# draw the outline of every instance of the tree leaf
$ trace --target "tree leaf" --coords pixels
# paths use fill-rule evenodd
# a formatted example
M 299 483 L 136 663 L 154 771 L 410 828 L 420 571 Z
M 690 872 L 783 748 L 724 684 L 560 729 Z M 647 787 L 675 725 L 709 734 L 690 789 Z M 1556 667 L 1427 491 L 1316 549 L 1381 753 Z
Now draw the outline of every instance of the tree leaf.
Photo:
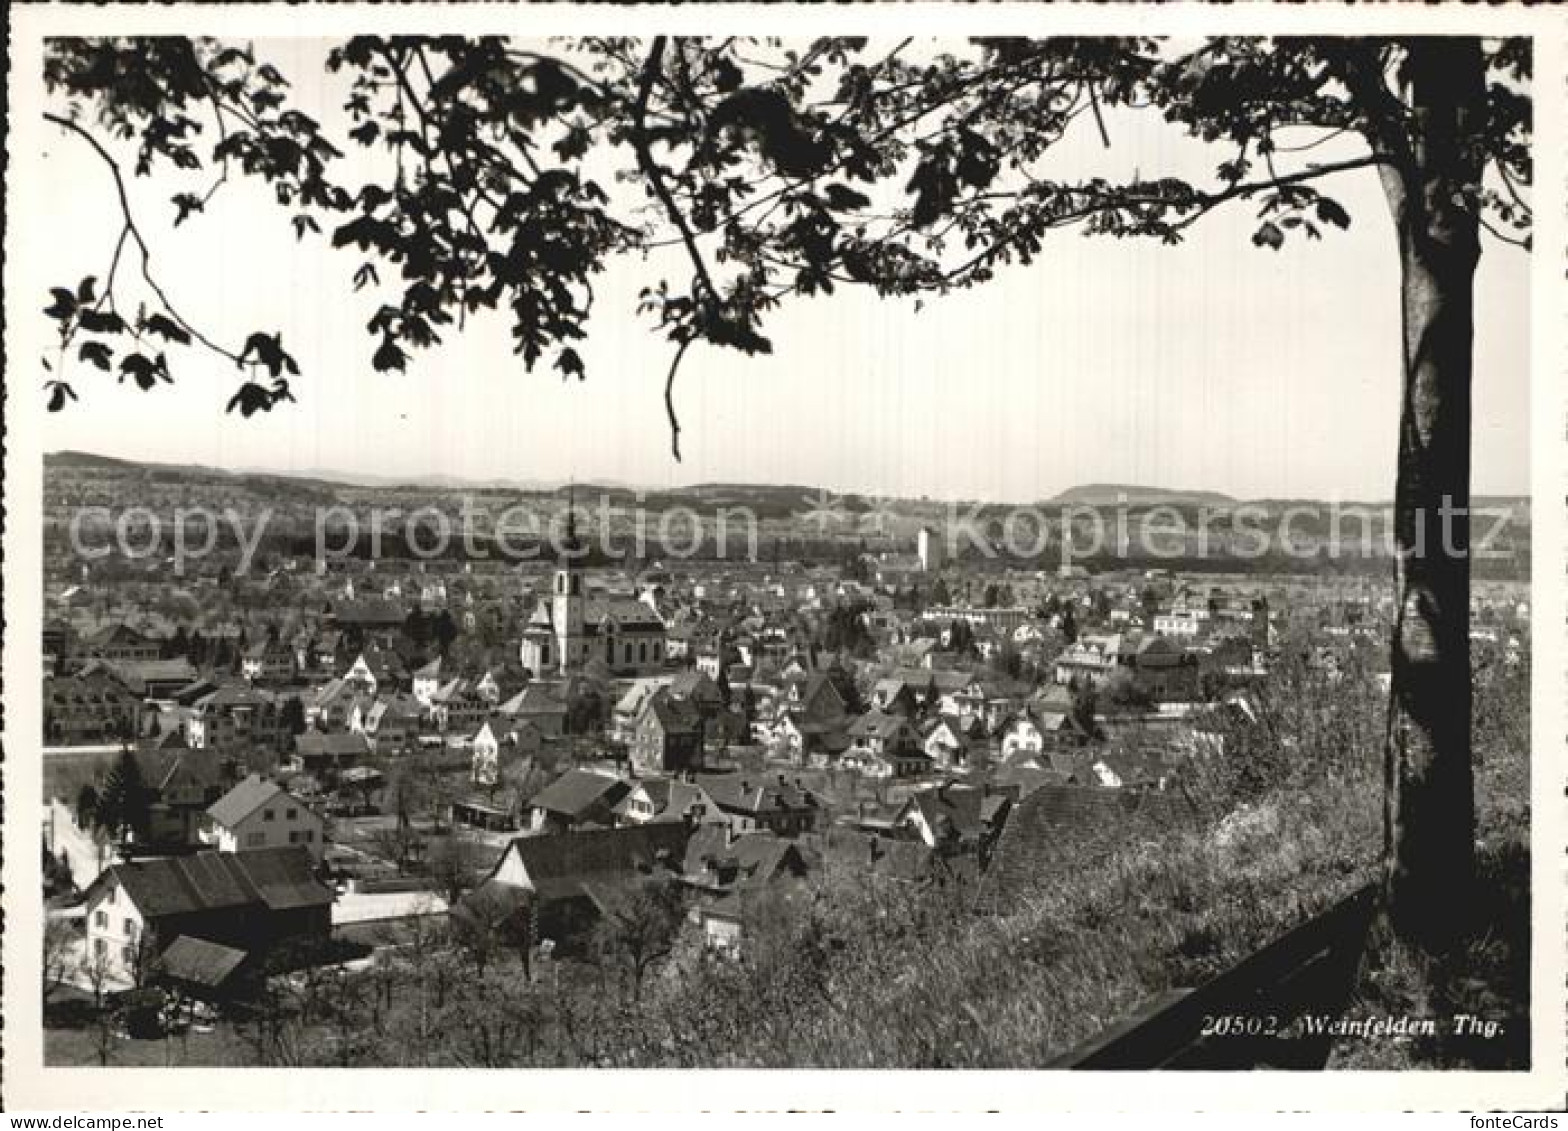
M 133 353 L 123 358 L 119 367 L 123 378 L 128 375 L 133 378 L 140 389 L 147 391 L 154 387 L 159 379 L 158 368 L 154 360 L 140 353 Z
M 248 418 L 258 411 L 266 411 L 271 408 L 273 399 L 271 393 L 263 386 L 254 382 L 244 382 L 227 404 L 226 411 L 231 412 L 238 408 L 243 416 Z
M 175 205 L 177 211 L 173 226 L 177 227 L 181 224 L 193 213 L 203 211 L 204 205 L 202 198 L 192 193 L 187 192 L 175 194 L 170 201 Z
M 189 344 L 192 340 L 190 334 L 182 327 L 171 319 L 161 314 L 155 313 L 145 320 L 143 328 L 146 332 L 180 344 Z
M 50 289 L 54 302 L 43 310 L 46 315 L 57 320 L 64 321 L 69 319 L 77 312 L 78 304 L 74 294 L 70 289 L 56 287 Z
M 405 372 L 407 358 L 405 353 L 389 334 L 383 340 L 382 344 L 375 352 L 372 359 L 373 367 L 380 372 L 392 371 Z
M 1284 236 L 1282 229 L 1272 222 L 1267 222 L 1258 228 L 1251 239 L 1255 246 L 1266 246 L 1277 251 L 1283 246 Z
M 125 324 L 118 314 L 111 311 L 103 311 L 84 309 L 80 315 L 80 324 L 83 330 L 92 333 L 116 334 L 125 330 Z
M 870 198 L 863 194 L 842 184 L 833 183 L 825 186 L 822 193 L 830 208 L 840 211 L 855 211 L 869 206 Z
M 299 371 L 297 362 L 281 348 L 281 335 L 276 333 L 270 335 L 262 332 L 253 332 L 246 340 L 245 346 L 240 355 L 240 361 L 244 363 L 252 360 L 266 368 L 271 376 L 279 377 L 285 370 L 291 374 L 298 375 Z
M 104 371 L 109 371 L 112 366 L 112 352 L 107 343 L 93 340 L 83 342 L 79 348 L 78 355 L 80 359 L 89 362 Z
M 47 407 L 49 412 L 60 412 L 68 401 L 77 401 L 77 396 L 71 386 L 64 382 L 55 381 L 49 383 L 50 393 Z
M 563 380 L 573 376 L 581 380 L 585 379 L 585 365 L 576 350 L 570 347 L 565 347 L 560 351 L 554 364 L 554 368 L 562 374 Z
M 1322 222 L 1346 230 L 1350 225 L 1350 216 L 1338 202 L 1326 197 L 1320 197 L 1317 203 L 1317 215 Z

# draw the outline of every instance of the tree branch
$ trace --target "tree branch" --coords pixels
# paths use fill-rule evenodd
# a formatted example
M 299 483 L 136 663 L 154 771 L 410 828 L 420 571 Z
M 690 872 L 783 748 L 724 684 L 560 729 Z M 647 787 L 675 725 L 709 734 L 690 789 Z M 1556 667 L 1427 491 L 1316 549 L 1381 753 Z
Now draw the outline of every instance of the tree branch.
M 691 338 L 679 343 L 671 362 L 667 375 L 664 394 L 666 411 L 671 433 L 671 443 L 672 455 L 677 462 L 682 462 L 679 440 L 681 429 L 673 398 L 673 388 L 678 369 L 685 353 L 691 343 Z
M 716 311 L 719 304 L 719 294 L 692 231 L 664 181 L 662 172 L 652 155 L 645 127 L 648 105 L 667 41 L 666 37 L 659 36 L 654 39 L 642 70 L 634 112 L 631 136 L 638 163 L 665 212 L 676 227 L 693 265 L 705 296 L 699 296 L 699 304 L 707 304 Z M 665 389 L 665 403 L 671 431 L 672 454 L 678 463 L 681 459 L 679 443 L 680 426 L 673 399 L 673 389 L 679 366 L 694 337 L 686 336 L 679 344 L 667 374 Z
M 118 163 L 102 144 L 88 131 L 72 120 L 46 111 L 43 116 L 46 120 L 80 136 L 93 148 L 109 169 L 113 178 L 124 223 L 124 230 L 136 244 L 141 254 L 143 279 L 171 317 L 189 334 L 209 349 L 243 367 L 243 363 L 239 355 L 215 343 L 181 315 L 177 311 L 152 273 L 150 250 L 134 220 L 123 176 Z
M 639 165 L 656 197 L 677 230 L 710 301 L 717 304 L 718 292 L 690 227 L 668 189 L 661 170 L 652 155 L 645 127 L 648 105 L 667 41 L 665 36 L 657 36 L 654 40 L 642 70 L 634 111 L 631 137 Z

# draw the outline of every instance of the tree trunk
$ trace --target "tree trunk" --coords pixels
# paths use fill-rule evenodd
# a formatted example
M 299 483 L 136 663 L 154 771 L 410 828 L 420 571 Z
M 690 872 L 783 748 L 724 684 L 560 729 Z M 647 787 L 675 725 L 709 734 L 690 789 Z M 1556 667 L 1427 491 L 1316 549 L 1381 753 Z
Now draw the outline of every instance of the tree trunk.
M 1391 923 L 1400 938 L 1429 953 L 1441 953 L 1453 943 L 1474 871 L 1474 795 L 1471 758 L 1469 495 L 1474 272 L 1479 253 L 1478 221 L 1459 191 L 1480 181 L 1477 158 L 1462 142 L 1478 134 L 1484 109 L 1484 70 L 1478 40 L 1457 38 L 1412 40 L 1409 55 L 1410 148 L 1392 175 L 1386 175 L 1396 222 L 1402 267 L 1403 375 L 1394 518 L 1397 606 L 1391 653 L 1392 680 L 1386 752 L 1387 808 L 1384 878 Z

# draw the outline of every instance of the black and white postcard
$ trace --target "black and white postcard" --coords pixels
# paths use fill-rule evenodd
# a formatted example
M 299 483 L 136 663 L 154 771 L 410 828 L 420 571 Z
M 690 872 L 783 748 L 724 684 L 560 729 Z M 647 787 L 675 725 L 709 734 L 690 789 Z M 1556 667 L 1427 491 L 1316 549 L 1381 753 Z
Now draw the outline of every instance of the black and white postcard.
M 1468 1109 L 1542 1109 L 1565 1097 L 1564 261 L 1565 30 L 1562 11 L 1518 5 L 37 5 L 10 13 L 4 264 L 4 1092 L 12 1109 Z

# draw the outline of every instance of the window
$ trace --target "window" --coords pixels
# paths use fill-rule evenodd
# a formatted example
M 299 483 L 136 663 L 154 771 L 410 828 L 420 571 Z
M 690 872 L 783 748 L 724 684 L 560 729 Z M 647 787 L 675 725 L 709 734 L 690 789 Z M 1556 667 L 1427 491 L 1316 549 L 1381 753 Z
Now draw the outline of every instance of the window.
M 302 838 L 303 842 L 309 844 L 314 842 L 314 830 L 306 828 L 302 833 Z
M 249 847 L 261 847 L 265 845 L 266 840 L 266 836 L 264 832 L 254 832 L 247 835 L 245 844 Z
M 137 925 L 135 920 L 127 916 L 123 921 L 123 933 L 129 939 L 134 941 L 137 934 Z
M 639 656 L 639 662 L 646 662 L 647 658 L 647 644 L 644 642 L 639 644 L 638 648 Z
M 112 904 L 116 901 L 117 893 L 117 888 L 110 888 L 106 896 L 105 901 L 107 903 Z
M 108 922 L 108 916 L 106 911 L 99 909 L 94 916 L 94 925 L 100 928 L 107 928 Z
M 297 844 L 299 835 L 297 830 L 290 830 L 288 834 L 288 842 L 291 844 Z
M 263 819 L 266 823 L 274 820 L 276 815 L 274 810 L 269 808 L 263 811 Z
M 127 945 L 123 947 L 121 953 L 122 961 L 125 966 L 130 967 L 134 962 L 134 951 L 132 947 Z
M 297 809 L 290 807 L 286 812 L 286 819 L 292 821 L 297 819 L 298 813 Z
M 100 957 L 106 954 L 107 950 L 106 940 L 100 937 L 94 940 L 94 951 Z

